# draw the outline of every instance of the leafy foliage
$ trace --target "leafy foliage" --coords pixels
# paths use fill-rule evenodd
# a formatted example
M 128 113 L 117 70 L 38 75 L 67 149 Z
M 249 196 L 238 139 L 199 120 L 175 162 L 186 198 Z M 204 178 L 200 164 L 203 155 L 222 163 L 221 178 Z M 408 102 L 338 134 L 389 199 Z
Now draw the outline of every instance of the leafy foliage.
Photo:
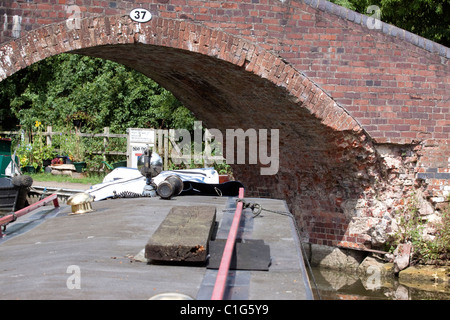
M 450 206 L 443 210 L 440 222 L 428 224 L 434 228 L 435 232 L 434 237 L 425 237 L 427 223 L 420 215 L 417 200 L 414 196 L 408 199 L 408 202 L 405 211 L 397 214 L 398 229 L 393 235 L 391 244 L 391 251 L 401 243 L 411 242 L 414 252 L 412 258 L 413 262 L 418 262 L 430 264 L 439 264 L 448 261 L 450 254 Z
M 42 130 L 41 122 L 36 121 L 33 129 L 33 134 L 30 138 L 31 142 L 26 142 L 25 139 L 19 142 L 15 140 L 15 143 L 18 143 L 17 150 L 16 149 L 19 162 L 22 166 L 32 166 L 36 169 L 42 165 L 42 161 L 46 159 L 52 158 L 54 154 L 51 146 L 47 146 L 44 142 L 44 138 L 41 134 Z
M 75 127 L 85 133 L 102 133 L 104 127 L 109 127 L 111 133 L 126 133 L 126 128 L 183 128 L 191 130 L 195 119 L 190 111 L 181 104 L 172 94 L 144 75 L 122 65 L 107 60 L 72 54 L 60 54 L 46 59 L 18 72 L 0 83 L 0 117 L 2 129 L 16 131 L 19 124 L 31 143 L 20 141 L 14 143 L 21 147 L 20 151 L 23 166 L 25 162 L 35 165 L 40 162 L 33 153 L 44 150 L 42 146 L 34 146 L 39 143 L 43 144 L 39 135 L 30 136 L 36 131 L 36 123 L 40 123 L 39 130 L 44 130 L 47 125 L 53 126 L 53 131 L 62 132 L 62 136 L 53 136 L 53 148 L 64 155 L 72 156 L 77 161 L 84 160 L 92 167 L 102 167 L 103 155 L 98 153 L 99 150 L 124 152 L 126 148 L 126 138 L 110 138 L 105 150 L 103 138 L 87 137 L 79 137 L 75 135 Z M 109 156 L 108 161 L 118 161 L 124 156 Z
M 450 0 L 412 0 L 408 1 L 396 0 L 329 0 L 332 2 L 356 11 L 360 13 L 369 15 L 366 10 L 371 5 L 375 5 L 379 7 L 381 11 L 381 20 L 388 23 L 449 47 L 450 45 Z
M 0 115 L 4 119 L 10 117 L 18 119 L 19 124 L 27 131 L 31 129 L 36 120 L 60 128 L 70 125 L 77 115 L 83 114 L 84 130 L 97 131 L 104 127 L 110 127 L 111 131 L 124 133 L 128 127 L 179 128 L 192 129 L 194 118 L 192 113 L 188 110 L 169 92 L 147 77 L 125 66 L 106 60 L 71 54 L 62 54 L 44 60 L 16 73 L 4 81 L 0 83 L 0 96 L 1 110 Z

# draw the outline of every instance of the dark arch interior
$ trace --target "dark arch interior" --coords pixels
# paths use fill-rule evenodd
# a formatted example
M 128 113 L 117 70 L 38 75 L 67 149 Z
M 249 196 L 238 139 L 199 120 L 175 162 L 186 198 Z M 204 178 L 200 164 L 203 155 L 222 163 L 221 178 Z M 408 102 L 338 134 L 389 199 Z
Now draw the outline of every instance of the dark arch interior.
M 291 139 L 301 139 L 302 143 L 295 146 L 306 151 L 325 150 L 329 147 L 326 140 L 332 130 L 326 127 L 283 88 L 240 67 L 216 58 L 188 51 L 173 48 L 149 45 L 133 44 L 93 47 L 74 51 L 75 53 L 112 60 L 132 68 L 148 76 L 170 91 L 204 123 L 208 128 L 217 128 L 223 130 L 229 128 L 282 129 L 282 136 Z

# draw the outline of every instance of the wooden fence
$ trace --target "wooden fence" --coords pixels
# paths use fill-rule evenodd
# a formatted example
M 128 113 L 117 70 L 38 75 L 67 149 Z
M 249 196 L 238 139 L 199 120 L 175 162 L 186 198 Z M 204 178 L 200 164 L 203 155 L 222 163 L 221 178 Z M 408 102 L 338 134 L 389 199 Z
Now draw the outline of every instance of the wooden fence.
M 154 143 L 152 146 L 156 152 L 160 155 L 163 161 L 164 170 L 168 170 L 170 166 L 170 163 L 176 163 L 185 162 L 189 159 L 191 155 L 182 155 L 182 153 L 179 149 L 176 141 L 174 141 L 175 134 L 173 129 L 153 129 L 154 133 Z M 118 134 L 110 133 L 110 127 L 105 127 L 102 133 L 86 133 L 76 132 L 76 134 L 82 137 L 103 138 L 103 146 L 102 150 L 96 150 L 91 152 L 94 154 L 98 154 L 103 155 L 103 159 L 106 163 L 108 155 L 125 156 L 130 160 L 131 154 L 130 149 L 128 146 L 126 152 L 120 151 L 106 151 L 109 144 L 110 138 L 127 138 L 127 145 L 130 147 L 129 134 Z M 53 131 L 52 126 L 47 126 L 46 131 L 39 133 L 46 137 L 46 145 L 52 145 L 53 140 L 53 136 L 57 135 L 66 134 L 63 132 Z M 212 162 L 224 161 L 224 158 L 220 156 L 209 157 L 204 166 L 211 165 Z M 23 133 L 19 131 L 0 131 L 1 136 L 19 136 Z M 127 164 L 131 164 L 129 160 Z M 210 142 L 206 141 L 207 145 Z
M 189 165 L 193 162 L 198 166 L 208 167 L 215 163 L 221 163 L 225 162 L 224 157 L 220 155 L 214 156 L 209 155 L 206 159 L 201 154 L 201 158 L 196 164 L 193 157 L 196 155 L 191 152 L 187 154 L 183 154 L 183 150 L 179 150 L 178 141 L 175 141 L 176 134 L 174 129 L 154 129 L 155 133 L 155 139 L 154 150 L 163 158 L 164 170 L 168 170 L 169 163 L 181 164 L 179 163 L 188 163 Z M 203 148 L 204 147 L 206 151 L 211 149 L 211 141 L 205 139 Z
M 106 151 L 109 143 L 109 138 L 127 138 L 128 134 L 114 134 L 110 133 L 110 127 L 105 127 L 103 133 L 96 134 L 92 133 L 85 133 L 77 132 L 76 134 L 82 137 L 103 137 L 103 150 L 98 150 L 91 152 L 94 154 L 99 154 L 103 155 L 104 161 L 106 161 L 106 155 L 123 155 L 127 156 L 127 152 L 110 151 Z M 46 137 L 46 145 L 52 145 L 53 136 L 58 135 L 65 134 L 65 132 L 52 131 L 52 126 L 47 126 L 46 131 L 39 133 Z M 19 136 L 23 133 L 19 131 L 0 131 L 0 135 L 15 136 Z M 26 136 L 24 137 L 26 140 L 30 138 Z

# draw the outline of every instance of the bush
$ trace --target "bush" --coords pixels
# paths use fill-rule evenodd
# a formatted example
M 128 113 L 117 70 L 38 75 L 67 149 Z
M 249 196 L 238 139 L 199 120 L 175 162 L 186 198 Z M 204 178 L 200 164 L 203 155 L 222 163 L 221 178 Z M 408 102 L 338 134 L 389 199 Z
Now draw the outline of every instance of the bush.
M 408 206 L 404 212 L 398 214 L 398 230 L 393 236 L 392 242 L 390 244 L 392 250 L 402 243 L 411 242 L 413 249 L 413 253 L 411 259 L 412 264 L 416 263 L 431 264 L 448 264 L 448 260 L 450 256 L 450 205 L 442 212 L 441 221 L 432 225 L 436 231 L 431 240 L 424 237 L 424 232 L 426 223 L 420 215 L 416 200 L 412 198 L 408 202 Z

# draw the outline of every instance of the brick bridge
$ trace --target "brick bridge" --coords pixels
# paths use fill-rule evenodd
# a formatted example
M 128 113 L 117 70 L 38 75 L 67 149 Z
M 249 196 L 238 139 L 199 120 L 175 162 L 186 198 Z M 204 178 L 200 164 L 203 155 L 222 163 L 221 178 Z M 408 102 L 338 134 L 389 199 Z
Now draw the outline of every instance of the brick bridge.
M 0 1 L 0 78 L 4 79 L 15 72 L 47 57 L 66 52 L 110 59 L 131 67 L 150 77 L 168 89 L 208 127 L 223 130 L 230 128 L 280 129 L 280 166 L 277 175 L 260 175 L 259 165 L 234 165 L 235 176 L 247 186 L 247 195 L 284 198 L 297 217 L 305 241 L 317 244 L 358 248 L 375 248 L 384 242 L 394 213 L 406 205 L 410 196 L 418 196 L 422 216 L 430 217 L 445 204 L 450 187 L 450 100 L 450 49 L 395 27 L 377 21 L 323 0 L 249 0 L 233 1 L 171 0 L 115 1 L 89 0 Z M 140 24 L 132 21 L 127 14 L 136 7 L 148 9 L 154 17 L 150 22 Z

